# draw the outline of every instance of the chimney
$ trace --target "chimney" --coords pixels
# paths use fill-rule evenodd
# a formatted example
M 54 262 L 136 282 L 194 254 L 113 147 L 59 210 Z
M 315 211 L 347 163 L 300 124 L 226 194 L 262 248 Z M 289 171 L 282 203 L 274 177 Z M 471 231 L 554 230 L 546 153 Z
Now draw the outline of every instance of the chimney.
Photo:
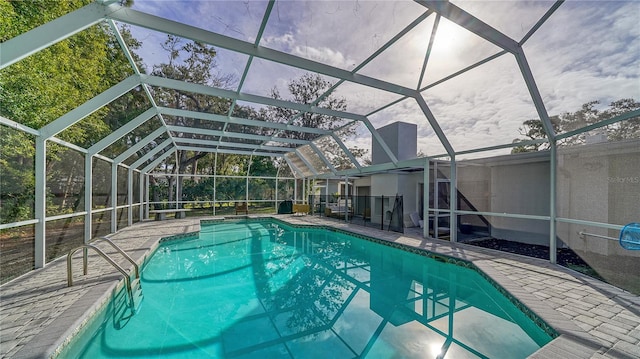
M 377 129 L 377 131 L 399 161 L 417 157 L 417 125 L 403 122 L 395 122 Z M 374 137 L 372 140 L 372 165 L 391 162 L 391 160 Z

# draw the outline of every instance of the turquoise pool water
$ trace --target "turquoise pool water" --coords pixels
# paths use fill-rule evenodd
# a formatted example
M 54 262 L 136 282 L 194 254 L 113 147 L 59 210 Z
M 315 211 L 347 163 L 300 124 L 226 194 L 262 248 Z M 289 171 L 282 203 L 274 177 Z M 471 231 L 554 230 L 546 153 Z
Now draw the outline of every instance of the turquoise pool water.
M 131 315 L 121 292 L 65 350 L 59 357 L 106 358 L 355 358 L 525 358 L 552 339 L 475 271 L 344 234 L 320 229 L 292 229 L 276 223 L 264 221 L 203 225 L 199 238 L 164 241 L 144 267 L 142 274 L 143 299 L 135 315 Z

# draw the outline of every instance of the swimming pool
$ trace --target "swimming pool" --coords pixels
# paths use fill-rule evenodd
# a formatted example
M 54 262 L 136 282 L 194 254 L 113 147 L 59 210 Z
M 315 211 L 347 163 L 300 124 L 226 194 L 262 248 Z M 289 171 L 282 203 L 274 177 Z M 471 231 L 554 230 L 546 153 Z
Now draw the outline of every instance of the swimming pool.
M 145 265 L 141 275 L 144 297 L 135 315 L 131 315 L 126 304 L 126 297 L 120 292 L 64 350 L 58 357 L 110 358 L 120 357 L 139 358 L 154 357 L 173 358 L 395 358 L 436 358 L 525 358 L 550 341 L 553 334 L 545 332 L 477 272 L 463 266 L 447 263 L 335 231 L 307 228 L 292 228 L 276 221 L 249 221 L 204 224 L 198 237 L 164 241 Z

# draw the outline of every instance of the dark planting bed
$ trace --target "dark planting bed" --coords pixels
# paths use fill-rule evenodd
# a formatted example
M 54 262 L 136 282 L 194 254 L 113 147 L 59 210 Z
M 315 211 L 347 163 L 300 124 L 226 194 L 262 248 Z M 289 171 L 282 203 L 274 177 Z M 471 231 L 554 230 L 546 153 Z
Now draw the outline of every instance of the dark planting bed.
M 538 245 L 528 244 L 499 239 L 493 238 L 467 242 L 469 244 L 481 247 L 493 249 L 543 259 L 549 259 L 549 247 Z M 557 263 L 568 268 L 575 270 L 601 280 L 603 280 L 596 272 L 573 251 L 568 248 L 559 248 L 557 251 Z

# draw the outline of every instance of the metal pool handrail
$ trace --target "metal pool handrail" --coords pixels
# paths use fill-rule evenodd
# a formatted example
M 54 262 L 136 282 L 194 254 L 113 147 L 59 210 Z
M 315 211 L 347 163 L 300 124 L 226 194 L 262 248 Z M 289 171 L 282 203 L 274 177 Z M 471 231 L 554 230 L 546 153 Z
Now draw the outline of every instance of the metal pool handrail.
M 583 230 L 584 231 L 579 231 L 578 233 L 581 238 L 584 239 L 585 236 L 589 236 L 594 237 L 611 240 L 617 240 L 617 238 L 596 234 L 586 232 Z
M 621 247 L 628 250 L 640 250 L 640 223 L 629 223 L 620 230 L 620 234 L 619 238 L 615 238 L 607 236 L 585 232 L 585 230 L 579 231 L 578 233 L 581 239 L 584 239 L 586 235 L 594 237 L 611 240 L 618 240 Z
M 84 244 L 80 246 L 73 249 L 68 253 L 67 258 L 67 279 L 68 287 L 71 287 L 73 285 L 72 272 L 72 257 L 78 250 L 83 249 L 93 249 L 108 262 L 119 271 L 124 277 L 126 287 L 128 294 L 130 304 L 133 309 L 134 307 L 134 301 L 132 291 L 131 281 L 128 273 L 110 257 L 104 252 L 96 246 L 89 244 Z
M 105 241 L 108 243 L 121 254 L 134 266 L 136 278 L 138 279 L 140 278 L 139 271 L 139 267 L 137 263 L 123 250 L 107 237 L 98 237 L 100 238 L 96 238 L 93 242 L 97 242 L 101 240 Z

